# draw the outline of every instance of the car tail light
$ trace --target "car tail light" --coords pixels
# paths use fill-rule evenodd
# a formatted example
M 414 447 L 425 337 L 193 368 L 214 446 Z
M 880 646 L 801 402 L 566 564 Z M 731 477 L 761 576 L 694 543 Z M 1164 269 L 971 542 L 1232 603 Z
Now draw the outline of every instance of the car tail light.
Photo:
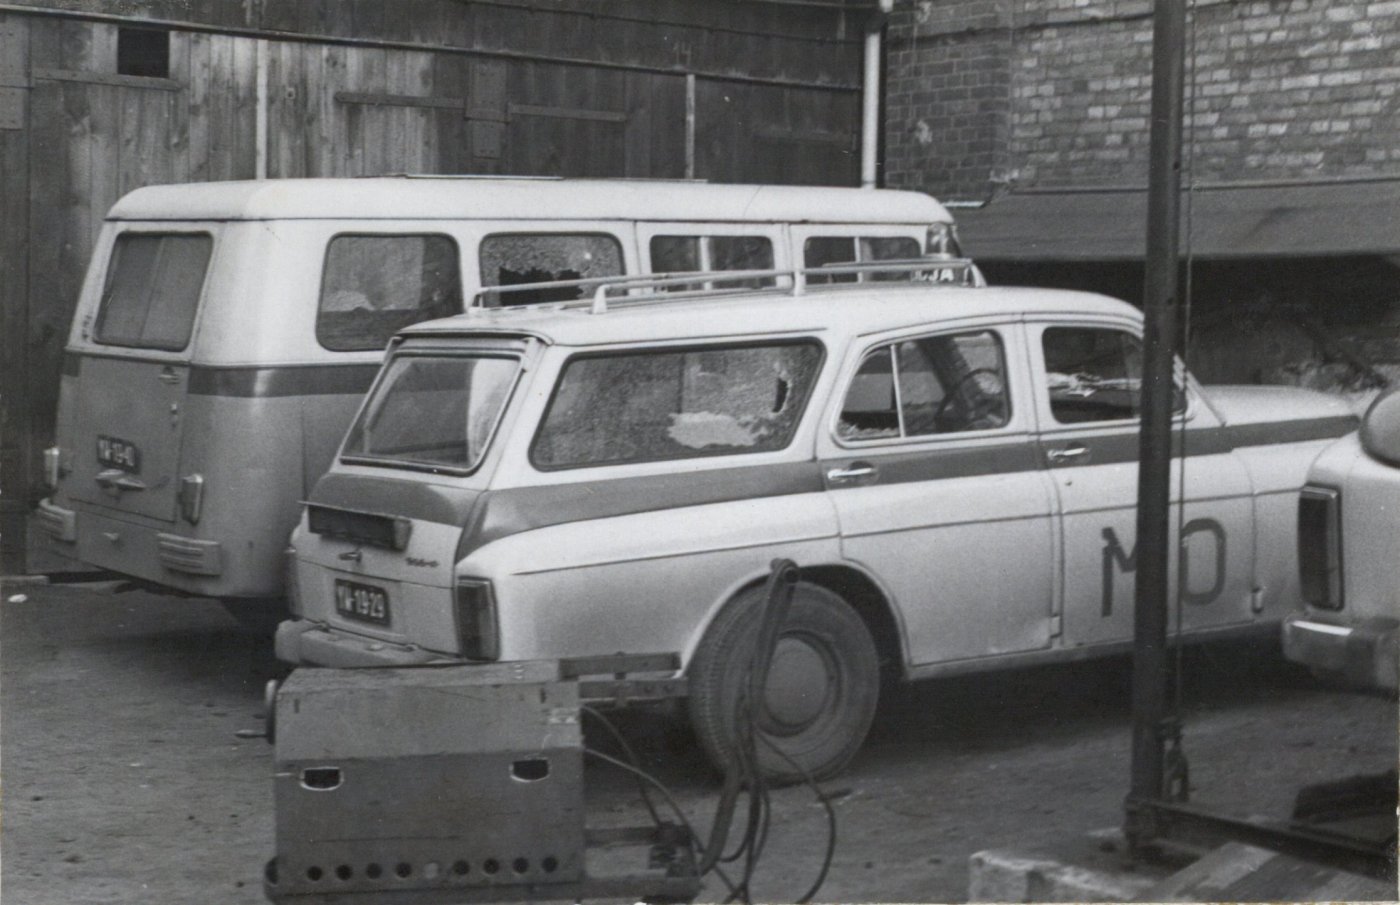
M 461 654 L 469 659 L 486 660 L 498 660 L 500 649 L 499 632 L 495 601 L 491 583 L 484 581 L 458 577 L 455 592 L 455 618 Z
M 44 478 L 47 485 L 51 490 L 56 490 L 64 472 L 62 465 L 62 451 L 57 445 L 44 450 L 43 455 Z
M 1300 496 L 1298 522 L 1298 550 L 1302 594 L 1305 601 L 1312 606 L 1327 609 L 1341 609 L 1343 605 L 1342 552 L 1340 509 L 1340 491 L 1329 488 L 1310 486 L 1303 488 Z
M 202 509 L 204 482 L 202 475 L 194 474 L 182 477 L 178 493 L 179 503 L 182 516 L 193 525 L 198 522 Z

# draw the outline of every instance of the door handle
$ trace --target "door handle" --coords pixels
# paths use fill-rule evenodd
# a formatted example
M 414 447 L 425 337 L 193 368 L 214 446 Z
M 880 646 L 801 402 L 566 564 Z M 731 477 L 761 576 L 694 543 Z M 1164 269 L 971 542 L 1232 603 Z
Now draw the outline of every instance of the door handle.
M 864 462 L 857 462 L 846 468 L 834 468 L 827 471 L 826 476 L 828 481 L 834 484 L 851 483 L 876 476 L 878 472 L 874 465 Z
M 130 490 L 147 490 L 147 485 L 135 477 L 116 469 L 104 470 L 95 476 L 95 481 L 104 488 L 119 491 Z
M 1087 460 L 1090 454 L 1090 449 L 1082 444 L 1055 449 L 1046 450 L 1046 458 L 1053 464 L 1061 464 L 1083 459 Z
M 174 371 L 170 366 L 166 366 L 159 372 L 158 379 L 164 383 L 173 385 L 179 382 L 180 378 L 179 374 Z

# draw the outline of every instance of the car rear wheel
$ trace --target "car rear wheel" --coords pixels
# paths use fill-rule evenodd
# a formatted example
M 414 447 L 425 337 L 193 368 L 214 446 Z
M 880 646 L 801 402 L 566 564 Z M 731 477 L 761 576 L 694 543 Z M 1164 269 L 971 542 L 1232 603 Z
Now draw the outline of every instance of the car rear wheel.
M 878 657 L 869 629 L 851 606 L 833 592 L 806 582 L 796 584 L 791 607 L 777 642 L 762 701 L 755 715 L 757 727 L 756 750 L 759 766 L 769 779 L 783 783 L 801 780 L 804 773 L 818 779 L 838 773 L 861 747 L 875 712 L 880 682 Z M 739 692 L 746 684 L 765 602 L 764 587 L 756 587 L 738 595 L 720 611 L 697 649 L 689 669 L 690 711 L 692 724 L 709 759 L 722 770 L 730 760 L 735 746 Z

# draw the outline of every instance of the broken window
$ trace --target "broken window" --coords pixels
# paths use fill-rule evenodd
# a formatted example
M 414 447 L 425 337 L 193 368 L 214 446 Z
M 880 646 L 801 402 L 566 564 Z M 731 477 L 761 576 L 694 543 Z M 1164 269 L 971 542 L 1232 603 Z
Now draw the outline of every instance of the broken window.
M 576 357 L 566 365 L 532 448 L 532 461 L 541 468 L 559 468 L 777 450 L 787 446 L 799 422 L 822 360 L 822 348 L 814 342 L 789 342 L 771 345 L 647 351 Z
M 338 235 L 328 243 L 317 316 L 316 337 L 324 348 L 340 351 L 383 349 L 397 331 L 412 324 L 461 312 L 462 294 L 456 241 L 445 235 L 423 235 Z
M 909 339 L 875 349 L 865 357 L 847 392 L 836 431 L 843 440 L 859 441 L 994 429 L 1006 425 L 1010 412 L 1002 343 L 995 331 L 983 331 Z
M 1140 416 L 1142 365 L 1141 341 L 1133 334 L 1116 329 L 1069 327 L 1052 327 L 1045 330 L 1042 341 L 1051 411 L 1058 423 L 1074 423 L 1132 419 Z M 1185 409 L 1185 394 L 1178 380 L 1174 388 L 1173 411 L 1179 412 Z
M 493 234 L 482 240 L 479 251 L 482 287 L 508 286 L 613 276 L 623 274 L 622 248 L 616 237 L 606 234 L 521 234 Z M 556 287 L 488 295 L 488 304 L 519 305 L 575 300 L 592 294 L 578 287 Z

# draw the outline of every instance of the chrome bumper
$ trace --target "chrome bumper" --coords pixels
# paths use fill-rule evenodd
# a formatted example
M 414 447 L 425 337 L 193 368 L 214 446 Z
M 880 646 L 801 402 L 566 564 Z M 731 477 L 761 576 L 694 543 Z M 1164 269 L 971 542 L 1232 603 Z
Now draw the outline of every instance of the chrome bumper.
M 321 624 L 299 619 L 283 621 L 278 627 L 274 639 L 276 657 L 291 665 L 343 668 L 403 667 L 429 665 L 460 664 L 467 661 L 418 648 L 354 636 L 332 630 Z
M 1397 631 L 1400 627 L 1400 620 L 1382 617 L 1363 620 L 1350 625 L 1333 624 L 1302 616 L 1292 616 L 1283 622 L 1283 650 L 1287 659 L 1320 671 L 1338 674 L 1355 683 L 1388 690 L 1397 690 L 1397 659 L 1400 655 L 1397 644 Z

